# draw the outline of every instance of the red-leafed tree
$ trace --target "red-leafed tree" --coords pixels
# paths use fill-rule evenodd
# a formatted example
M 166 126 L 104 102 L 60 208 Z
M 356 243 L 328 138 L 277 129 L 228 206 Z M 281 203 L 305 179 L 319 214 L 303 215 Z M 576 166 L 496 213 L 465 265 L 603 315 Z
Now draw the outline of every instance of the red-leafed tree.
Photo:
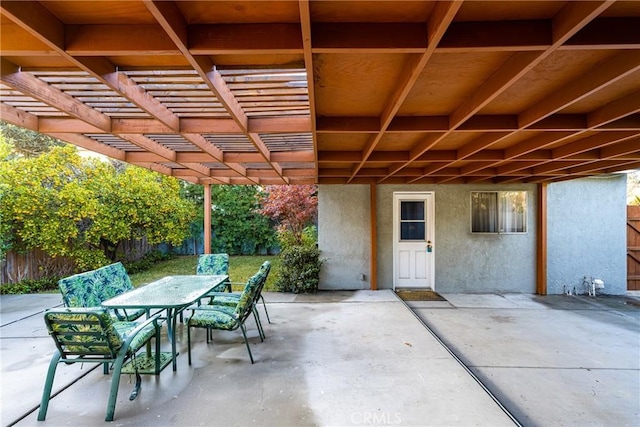
M 290 232 L 295 241 L 299 244 L 302 242 L 302 238 L 305 227 L 311 224 L 317 215 L 317 189 L 315 185 L 274 185 L 265 187 L 265 195 L 262 200 L 262 206 L 260 213 L 269 217 L 279 224 L 279 233 Z
M 278 223 L 278 238 L 281 250 L 280 255 L 280 267 L 275 285 L 277 289 L 286 292 L 316 292 L 318 288 L 320 269 L 324 261 L 320 259 L 320 252 L 316 243 L 315 227 L 309 227 L 317 215 L 317 189 L 315 185 L 290 185 L 288 186 L 270 186 L 266 187 L 260 212 L 274 220 Z

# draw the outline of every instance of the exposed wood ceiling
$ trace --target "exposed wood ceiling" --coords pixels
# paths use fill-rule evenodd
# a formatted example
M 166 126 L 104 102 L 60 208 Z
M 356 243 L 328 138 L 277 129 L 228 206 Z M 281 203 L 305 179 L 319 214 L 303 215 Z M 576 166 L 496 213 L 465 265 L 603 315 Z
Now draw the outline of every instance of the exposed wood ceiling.
M 286 1 L 1 1 L 1 47 L 0 112 L 2 119 L 108 156 L 194 182 L 243 184 L 322 183 L 400 183 L 549 182 L 640 168 L 640 1 Z

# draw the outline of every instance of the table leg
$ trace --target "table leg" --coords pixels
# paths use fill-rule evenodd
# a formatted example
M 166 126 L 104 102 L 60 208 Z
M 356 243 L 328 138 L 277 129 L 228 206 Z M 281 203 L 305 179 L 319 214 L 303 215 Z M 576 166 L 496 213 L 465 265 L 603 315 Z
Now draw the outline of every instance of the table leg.
M 167 318 L 168 338 L 171 343 L 171 351 L 172 357 L 173 371 L 177 371 L 177 364 L 176 357 L 177 359 L 176 338 L 176 329 L 178 310 L 167 308 Z

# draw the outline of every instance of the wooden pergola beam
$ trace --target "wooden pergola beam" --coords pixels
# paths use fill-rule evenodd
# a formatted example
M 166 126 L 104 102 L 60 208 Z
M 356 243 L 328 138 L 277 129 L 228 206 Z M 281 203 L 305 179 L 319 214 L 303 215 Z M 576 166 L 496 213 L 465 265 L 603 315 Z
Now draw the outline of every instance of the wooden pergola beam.
M 126 161 L 126 152 L 122 150 L 101 143 L 93 139 L 83 135 L 66 133 L 47 133 L 48 136 L 64 141 L 93 152 L 101 154 L 120 161 Z
M 613 102 L 589 114 L 580 115 L 556 114 L 542 120 L 528 129 L 519 130 L 534 133 L 542 130 L 549 132 L 592 130 L 608 131 L 623 130 L 640 130 L 640 117 L 636 113 L 640 112 L 640 93 L 634 93 L 618 101 Z M 248 123 L 250 133 L 303 133 L 312 132 L 310 117 L 268 117 L 266 118 L 249 118 Z M 229 118 L 180 118 L 179 125 L 181 133 L 239 134 L 243 133 L 235 121 Z M 439 133 L 447 131 L 446 118 L 441 116 L 427 117 L 396 117 L 386 133 L 390 135 L 396 133 Z M 365 124 L 377 122 L 377 118 L 323 117 L 319 122 L 318 134 L 347 133 L 376 133 L 379 129 Z M 498 133 L 517 130 L 517 116 L 475 116 L 452 133 L 473 132 Z M 142 118 L 111 118 L 111 131 L 118 133 L 140 133 L 171 134 L 176 132 L 156 119 Z M 108 133 L 79 119 L 70 117 L 42 117 L 40 121 L 43 128 L 53 132 L 79 132 Z M 470 146 L 463 151 L 474 151 Z M 588 120 L 594 121 L 589 125 Z
M 423 54 L 427 49 L 427 37 L 421 24 L 413 22 L 385 23 L 363 23 L 317 22 L 310 26 L 309 35 L 313 37 L 312 53 L 330 54 L 352 52 L 377 54 L 392 53 Z M 304 44 L 300 38 L 300 26 L 292 23 L 253 23 L 249 24 L 194 24 L 187 27 L 187 39 L 191 41 L 188 47 L 192 55 L 300 54 L 304 52 Z M 520 51 L 544 51 L 552 45 L 553 25 L 551 20 L 528 20 L 484 22 L 452 22 L 436 49 L 437 53 Z M 180 55 L 180 51 L 159 24 L 102 24 L 98 25 L 67 25 L 63 44 L 68 54 L 73 56 Z M 639 49 L 640 45 L 637 29 L 640 25 L 640 17 L 613 18 L 598 17 L 566 41 L 560 49 Z M 20 32 L 10 30 L 13 24 L 3 24 L 3 52 L 10 55 L 41 51 L 43 46 L 21 36 Z M 53 36 L 58 26 L 54 26 L 48 33 L 50 40 L 61 41 L 59 35 Z
M 436 48 L 455 16 L 457 12 L 462 5 L 462 1 L 443 1 L 437 3 L 427 22 L 426 51 L 417 57 L 410 59 L 409 63 L 404 69 L 398 83 L 392 93 L 391 99 L 386 102 L 384 110 L 380 118 L 380 131 L 372 138 L 368 141 L 363 153 L 363 159 L 353 170 L 351 177 L 353 179 L 371 154 L 376 148 L 397 112 L 416 82 L 427 63 L 434 53 Z
M 145 0 L 144 3 L 155 18 L 193 68 L 207 85 L 235 122 L 269 164 L 280 176 L 286 184 L 287 180 L 282 174 L 282 168 L 270 160 L 270 153 L 258 134 L 249 131 L 247 116 L 234 95 L 231 91 L 220 73 L 216 68 L 209 57 L 201 56 L 195 56 L 189 51 L 188 40 L 188 25 L 177 5 L 173 2 L 165 1 Z
M 408 164 L 440 142 L 454 130 L 501 94 L 550 55 L 569 39 L 610 6 L 614 1 L 597 1 L 580 3 L 568 3 L 552 20 L 552 45 L 540 52 L 520 52 L 513 55 L 448 117 L 450 129 L 438 138 L 429 138 L 416 145 L 412 152 L 411 159 L 407 164 L 392 168 L 382 181 L 402 170 Z
M 250 118 L 248 122 L 250 133 L 302 133 L 311 132 L 310 117 L 268 117 L 266 118 Z M 178 126 L 181 133 L 200 133 L 243 134 L 242 130 L 238 126 L 236 122 L 229 118 L 180 118 Z M 155 118 L 111 118 L 111 130 L 116 133 L 124 134 L 129 133 L 139 133 L 172 134 L 176 131 Z M 81 120 L 68 117 L 41 117 L 41 126 L 52 132 L 79 132 L 108 133 L 100 128 L 93 127 L 89 124 Z
M 605 125 L 632 114 L 640 112 L 640 91 L 637 91 L 627 96 L 612 102 L 592 112 L 587 115 L 587 123 L 589 128 L 593 128 Z
M 35 99 L 37 99 L 61 111 L 67 111 L 75 117 L 98 128 L 107 133 L 111 131 L 111 119 L 107 116 L 92 108 L 78 101 L 71 96 L 35 77 L 28 73 L 21 72 L 16 65 L 1 57 L 0 62 L 0 81 L 5 84 Z
M 4 120 L 15 125 L 28 129 L 35 131 L 39 131 L 39 118 L 34 115 L 9 105 L 2 102 L 0 105 L 0 117 Z
M 570 105 L 632 74 L 640 69 L 640 51 L 625 51 L 604 61 L 596 66 L 589 72 L 549 94 L 540 102 L 518 115 L 519 127 L 524 128 L 529 126 Z
M 314 72 L 312 48 L 312 36 L 311 17 L 309 0 L 299 0 L 300 27 L 302 39 L 303 54 L 305 66 L 307 73 L 307 83 L 310 111 L 310 126 L 312 134 L 312 142 L 314 154 L 314 168 L 315 176 L 318 176 L 318 146 L 316 128 L 317 127 L 314 76 Z

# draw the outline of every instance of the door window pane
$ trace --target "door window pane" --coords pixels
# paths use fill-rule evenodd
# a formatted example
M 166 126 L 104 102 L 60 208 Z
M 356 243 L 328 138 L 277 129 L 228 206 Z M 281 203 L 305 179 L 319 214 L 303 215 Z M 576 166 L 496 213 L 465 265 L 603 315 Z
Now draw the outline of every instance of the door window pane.
M 426 235 L 425 212 L 425 201 L 401 201 L 400 209 L 401 213 L 400 228 L 400 241 L 424 241 Z
M 402 241 L 411 240 L 416 240 L 425 241 L 425 226 L 424 222 L 402 222 L 401 224 L 400 237 Z
M 424 220 L 424 202 L 420 201 L 401 201 L 401 220 Z

